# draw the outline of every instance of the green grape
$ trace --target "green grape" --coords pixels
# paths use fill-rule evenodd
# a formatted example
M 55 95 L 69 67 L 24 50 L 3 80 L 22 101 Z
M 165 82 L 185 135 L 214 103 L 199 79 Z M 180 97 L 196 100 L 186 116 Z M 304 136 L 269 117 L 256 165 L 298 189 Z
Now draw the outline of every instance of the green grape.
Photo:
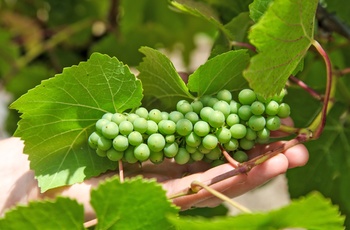
M 168 143 L 172 143 L 175 142 L 175 135 L 171 134 L 170 135 L 166 135 L 165 137 L 165 141 Z
M 155 134 L 152 134 L 148 137 L 147 142 L 148 146 L 151 151 L 157 152 L 162 151 L 166 143 L 164 136 L 158 133 L 153 133 Z
M 244 137 L 248 140 L 251 140 L 252 141 L 256 139 L 257 137 L 257 132 L 248 127 L 247 130 L 246 136 Z
M 130 146 L 126 149 L 128 150 L 125 150 L 123 160 L 131 164 L 135 163 L 139 160 L 134 156 L 134 148 L 136 147 L 132 146 Z
M 142 117 L 140 117 L 136 118 L 133 122 L 133 126 L 135 131 L 137 131 L 141 133 L 145 133 L 147 131 L 148 125 L 147 121 L 146 119 Z
M 193 147 L 187 144 L 186 145 L 185 147 L 188 152 L 192 154 L 193 153 L 197 151 L 197 147 Z
M 157 133 L 158 131 L 158 125 L 155 121 L 151 120 L 147 120 L 147 127 L 146 134 L 150 135 L 154 133 Z
M 252 106 L 246 105 L 242 105 L 238 110 L 238 115 L 240 118 L 240 119 L 245 121 L 250 120 L 248 119 L 252 116 L 251 107 Z
M 204 156 L 206 157 L 206 158 L 211 160 L 215 160 L 219 159 L 222 155 L 221 149 L 217 146 Z
M 279 104 L 275 101 L 272 100 L 268 102 L 265 107 L 265 113 L 268 115 L 272 116 L 277 114 L 279 109 Z
M 238 115 L 233 113 L 229 115 L 226 119 L 226 124 L 229 126 L 231 126 L 235 124 L 239 124 L 240 123 L 240 119 Z
M 163 151 L 165 156 L 169 158 L 173 158 L 178 152 L 178 148 L 179 150 L 178 144 L 175 142 L 171 143 L 167 143 L 164 148 Z
M 176 124 L 176 131 L 179 135 L 183 136 L 187 136 L 188 135 L 192 132 L 193 128 L 193 126 L 191 122 L 192 121 L 190 121 L 186 119 L 180 119 Z
M 251 112 L 255 115 L 262 115 L 265 111 L 265 106 L 262 102 L 258 101 L 256 101 L 252 103 L 251 106 Z
M 241 139 L 240 138 L 239 143 L 240 147 L 245 150 L 249 150 L 253 148 L 255 144 L 255 141 L 249 140 L 245 138 Z
M 197 150 L 203 154 L 206 154 L 210 152 L 211 150 L 212 149 L 208 149 L 204 147 L 203 143 L 201 143 L 198 147 L 197 149 L 199 149 Z
M 173 111 L 169 113 L 169 120 L 173 121 L 173 122 L 177 123 L 179 120 L 184 118 L 184 116 L 181 112 L 177 111 Z
M 199 114 L 202 108 L 204 107 L 202 102 L 198 100 L 194 100 L 196 101 L 191 102 L 191 105 L 194 113 L 195 112 L 197 114 Z
M 199 118 L 198 114 L 192 111 L 193 112 L 189 112 L 185 114 L 185 118 L 189 120 L 194 125 L 198 120 L 199 122 Z
M 135 114 L 137 114 L 139 117 L 147 119 L 148 117 L 148 111 L 147 109 L 143 107 L 140 107 L 136 109 Z
M 163 113 L 159 110 L 157 109 L 153 109 L 149 111 L 148 116 L 149 119 L 157 123 L 158 123 L 163 119 L 162 114 Z
M 219 100 L 217 98 L 213 97 L 211 97 L 208 102 L 207 105 L 207 106 L 212 108 L 216 102 L 217 103 Z
M 186 139 L 186 144 L 189 146 L 193 147 L 197 147 L 201 144 L 202 140 L 202 138 L 198 136 L 198 135 L 193 132 L 190 133 L 190 134 L 186 136 L 185 141 Z
M 205 95 L 201 97 L 200 99 L 201 103 L 202 101 L 203 107 L 209 106 L 208 105 L 209 100 L 213 97 L 209 95 Z
M 111 121 L 113 114 L 111 113 L 105 113 L 102 117 L 102 119 L 105 119 Z
M 164 111 L 162 113 L 161 111 L 162 120 L 168 120 L 169 118 L 169 113 Z
M 231 140 L 231 136 L 232 136 L 230 131 L 229 129 L 225 127 L 223 127 L 219 128 L 216 132 L 216 135 L 218 139 L 219 142 L 223 144 L 229 142 Z
M 101 137 L 98 139 L 97 145 L 98 149 L 100 149 L 106 151 L 112 147 L 112 140 L 109 139 L 103 136 L 99 136 Z
M 149 158 L 152 163 L 157 164 L 162 163 L 164 159 L 164 155 L 162 151 L 158 152 L 155 152 L 151 151 L 150 154 Z
M 225 89 L 222 90 L 217 93 L 217 98 L 220 100 L 224 101 L 228 103 L 232 100 L 232 96 L 231 92 Z
M 211 167 L 216 167 L 225 163 L 226 162 L 220 159 L 218 159 L 213 161 L 212 160 Z
M 282 89 L 280 93 L 273 96 L 272 99 L 273 100 L 279 103 L 281 103 L 283 99 L 287 92 L 287 91 L 286 89 Z
M 266 128 L 263 129 L 257 132 L 257 137 L 260 139 L 269 139 L 270 137 L 270 130 Z
M 102 129 L 106 124 L 110 122 L 109 120 L 105 119 L 100 119 L 96 122 L 95 127 L 97 132 L 102 133 Z
M 228 151 L 232 151 L 236 150 L 239 146 L 239 143 L 237 139 L 231 138 L 232 139 L 228 142 L 223 144 L 224 149 Z
M 217 128 L 222 127 L 225 123 L 225 118 L 224 114 L 220 111 L 213 111 L 210 115 L 208 121 L 211 126 L 215 128 Z
M 255 95 L 257 96 L 257 100 L 263 103 L 267 103 L 272 100 L 270 99 L 272 98 L 266 98 L 259 94 Z
M 202 139 L 202 144 L 206 149 L 210 149 L 210 150 L 215 148 L 218 144 L 218 139 L 215 135 L 211 134 L 209 134 Z
M 133 125 L 130 121 L 124 120 L 126 121 L 122 121 L 119 125 L 119 132 L 124 135 L 128 135 L 132 132 L 134 128 L 133 129 Z
M 191 156 L 192 160 L 197 161 L 201 161 L 203 158 L 204 156 L 205 155 L 200 152 L 196 150 L 196 151 L 191 154 Z
M 134 148 L 134 154 L 135 158 L 142 162 L 147 160 L 149 158 L 150 154 L 150 150 L 147 144 L 143 143 L 140 144 Z
M 250 117 L 248 123 L 249 126 L 252 130 L 257 131 L 261 130 L 265 127 L 266 123 L 266 121 L 264 117 L 260 115 L 254 115 Z
M 102 135 L 107 138 L 110 139 L 112 139 L 116 137 L 119 133 L 119 128 L 117 124 L 113 122 L 110 122 L 108 123 L 104 126 L 102 128 Z
M 176 130 L 176 125 L 174 121 L 170 120 L 163 120 L 159 122 L 158 125 L 159 132 L 165 135 L 174 134 Z
M 241 138 L 245 137 L 245 136 L 247 132 L 246 126 L 245 126 L 242 124 L 236 124 L 232 126 L 231 126 L 230 130 L 232 137 L 233 138 L 237 139 L 241 139 Z
M 285 103 L 281 103 L 279 106 L 279 107 L 277 115 L 281 118 L 285 118 L 289 116 L 290 114 L 290 107 L 289 105 Z
M 241 163 L 247 161 L 248 159 L 248 155 L 243 151 L 235 151 L 237 152 L 233 153 L 233 158 L 237 161 Z
M 195 124 L 193 129 L 194 133 L 201 137 L 208 135 L 210 131 L 210 127 L 208 123 L 204 121 L 200 121 L 202 120 L 199 121 Z
M 225 101 L 221 101 L 223 100 L 216 102 L 213 107 L 214 110 L 222 112 L 224 115 L 226 119 L 230 113 L 231 109 L 229 104 Z
M 178 151 L 178 152 L 174 158 L 176 163 L 183 165 L 184 164 L 188 163 L 190 159 L 190 154 L 185 148 L 181 147 L 180 147 Z
M 96 154 L 101 157 L 106 157 L 107 155 L 107 151 L 99 149 L 98 147 L 96 150 Z
M 109 149 L 106 153 L 106 154 L 109 160 L 114 161 L 118 161 L 122 159 L 124 154 L 124 152 L 122 151 L 118 151 L 113 148 Z
M 130 145 L 136 146 L 140 145 L 143 141 L 143 138 L 141 133 L 137 131 L 132 131 L 128 136 L 128 140 Z
M 200 118 L 204 121 L 208 122 L 209 120 L 209 118 L 211 114 L 214 110 L 210 107 L 203 107 L 203 108 L 200 112 Z
M 136 118 L 140 118 L 139 117 L 138 115 L 134 113 L 131 113 L 127 115 L 127 120 L 131 122 L 132 124 Z
M 114 138 L 112 144 L 114 149 L 118 151 L 124 151 L 128 148 L 129 144 L 128 138 L 122 135 L 118 135 L 118 136 Z
M 88 143 L 91 148 L 93 149 L 97 149 L 98 145 L 97 142 L 98 144 L 98 139 L 99 139 L 101 135 L 99 133 L 95 132 L 94 132 L 92 133 L 91 133 L 88 139 Z
M 239 109 L 241 106 L 239 103 L 233 100 L 232 99 L 229 105 L 230 105 L 230 113 L 233 114 L 237 114 Z
M 123 121 L 126 121 L 127 119 L 127 118 L 124 114 L 118 113 L 116 113 L 112 115 L 111 121 L 117 124 L 117 125 L 121 125 L 119 124 Z
M 272 131 L 278 130 L 281 124 L 280 118 L 277 116 L 269 116 L 268 118 L 267 116 L 266 123 L 266 128 L 267 128 Z
M 246 105 L 251 105 L 256 99 L 256 95 L 254 91 L 250 89 L 244 89 L 240 91 L 238 95 L 238 99 L 241 104 Z
M 191 105 L 188 101 L 184 100 L 180 100 L 177 104 L 176 107 L 177 111 L 182 112 L 180 113 L 185 114 L 189 112 L 193 112 L 193 109 Z

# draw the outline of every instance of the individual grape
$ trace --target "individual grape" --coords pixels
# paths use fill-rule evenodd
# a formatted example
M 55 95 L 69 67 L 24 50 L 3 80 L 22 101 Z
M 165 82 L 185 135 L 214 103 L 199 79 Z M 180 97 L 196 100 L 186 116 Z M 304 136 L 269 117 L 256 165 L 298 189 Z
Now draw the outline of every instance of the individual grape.
M 128 140 L 130 145 L 136 146 L 140 145 L 143 141 L 143 138 L 141 133 L 137 131 L 132 131 L 128 136 Z
M 136 147 L 132 146 L 130 146 L 126 149 L 128 150 L 125 150 L 123 160 L 124 160 L 129 163 L 132 164 L 137 162 L 138 160 L 134 155 L 134 148 Z
M 203 154 L 206 154 L 210 152 L 211 150 L 212 149 L 208 149 L 204 147 L 203 143 L 201 143 L 198 147 L 197 149 L 199 149 L 197 150 Z
M 91 133 L 88 139 L 88 143 L 91 148 L 93 149 L 97 149 L 98 145 L 97 142 L 98 144 L 98 139 L 99 139 L 101 135 L 99 133 L 95 132 L 94 132 L 92 133 Z
M 133 125 L 130 121 L 124 120 L 126 121 L 122 121 L 119 125 L 119 132 L 124 135 L 128 135 L 132 132 L 134 128 L 133 129 Z
M 208 105 L 209 100 L 213 97 L 209 95 L 205 95 L 201 97 L 200 99 L 201 103 L 202 101 L 203 107 L 209 106 Z
M 159 110 L 157 109 L 153 109 L 149 111 L 148 116 L 149 119 L 157 123 L 158 123 L 163 119 L 162 114 L 163 113 Z
M 111 113 L 105 113 L 102 117 L 102 119 L 105 119 L 111 121 L 113 114 Z
M 181 147 L 180 147 L 178 151 L 178 152 L 174 158 L 176 163 L 183 165 L 184 164 L 188 163 L 188 162 L 190 159 L 190 154 L 185 148 Z
M 102 128 L 102 135 L 107 138 L 110 139 L 112 139 L 116 137 L 119 133 L 119 128 L 117 124 L 113 122 L 110 122 L 108 123 L 104 126 Z
M 118 136 L 114 138 L 112 144 L 114 149 L 118 151 L 124 151 L 128 148 L 129 144 L 128 138 L 122 135 L 118 135 Z
M 283 99 L 287 92 L 287 91 L 286 89 L 282 89 L 280 93 L 273 96 L 272 99 L 273 100 L 279 103 L 281 103 Z
M 134 148 L 134 154 L 135 158 L 142 162 L 147 160 L 149 158 L 150 154 L 150 150 L 147 144 L 143 143 L 140 144 Z
M 281 118 L 285 118 L 289 116 L 290 114 L 290 107 L 289 105 L 285 103 L 281 103 L 279 106 L 279 107 L 277 115 Z
M 215 135 L 211 134 L 209 134 L 205 136 L 202 140 L 202 144 L 206 149 L 210 149 L 210 150 L 215 148 L 218 144 L 218 139 Z
M 246 126 L 245 126 L 242 124 L 236 124 L 232 126 L 231 126 L 230 130 L 232 138 L 239 139 L 243 138 L 243 136 L 244 138 L 247 132 Z
M 187 136 L 188 135 L 192 132 L 193 128 L 192 122 L 187 119 L 180 119 L 176 124 L 176 131 L 179 135 L 183 136 Z
M 220 111 L 213 111 L 210 115 L 208 121 L 211 126 L 215 128 L 217 128 L 222 127 L 225 123 L 225 118 L 224 114 Z
M 151 162 L 155 164 L 159 164 L 159 163 L 163 162 L 164 158 L 164 155 L 162 151 L 158 152 L 155 152 L 151 151 L 150 154 L 149 158 Z
M 240 119 L 238 115 L 233 113 L 229 115 L 226 119 L 226 124 L 229 126 L 233 126 L 234 124 L 238 124 L 240 123 Z
M 127 120 L 131 122 L 132 124 L 136 118 L 140 118 L 139 117 L 138 115 L 134 113 L 131 113 L 127 115 Z
M 223 144 L 229 142 L 231 140 L 231 136 L 232 136 L 230 131 L 229 129 L 225 127 L 222 127 L 217 130 L 216 135 L 218 139 L 219 142 Z
M 251 140 L 252 141 L 256 139 L 257 137 L 257 132 L 248 127 L 247 130 L 246 136 L 244 137 L 248 140 Z
M 238 110 L 238 115 L 240 118 L 240 119 L 245 121 L 250 120 L 248 119 L 252 116 L 251 107 L 248 105 L 242 105 Z
M 98 147 L 96 150 L 96 154 L 101 157 L 106 157 L 107 155 L 107 151 L 99 149 Z
M 253 148 L 255 144 L 255 141 L 249 140 L 245 138 L 241 139 L 240 138 L 239 143 L 240 147 L 245 150 L 249 150 Z
M 178 111 L 185 115 L 185 114 L 189 112 L 193 112 L 193 109 L 191 105 L 188 101 L 184 100 L 180 100 L 177 104 L 176 107 L 177 111 Z
M 207 106 L 212 108 L 213 107 L 215 103 L 219 101 L 217 98 L 213 97 L 211 97 L 208 102 L 207 105 Z
M 204 121 L 208 122 L 209 120 L 209 118 L 211 114 L 214 110 L 210 107 L 203 107 L 203 108 L 200 112 L 200 118 Z
M 142 117 L 137 117 L 139 118 L 136 118 L 133 122 L 134 131 L 137 131 L 141 133 L 145 133 L 146 132 L 148 127 L 148 123 L 146 119 Z
M 248 123 L 249 126 L 252 130 L 257 131 L 261 130 L 265 127 L 266 123 L 266 121 L 264 117 L 260 115 L 254 115 L 250 117 Z
M 226 162 L 220 159 L 218 159 L 211 162 L 211 167 L 216 167 L 225 163 Z
M 263 129 L 257 132 L 257 137 L 260 139 L 269 139 L 270 137 L 270 130 L 266 128 Z
M 153 133 L 148 137 L 147 142 L 148 146 L 151 151 L 157 152 L 162 151 L 166 143 L 164 136 L 158 133 Z
M 165 156 L 169 158 L 173 158 L 178 152 L 178 148 L 179 150 L 178 144 L 175 142 L 171 143 L 167 143 L 164 148 L 163 151 Z
M 193 112 L 189 112 L 185 114 L 185 118 L 189 120 L 194 125 L 198 120 L 199 122 L 199 118 L 198 114 L 192 111 Z
M 221 149 L 218 147 L 214 147 L 216 148 L 212 149 L 209 153 L 205 154 L 205 157 L 208 159 L 212 160 L 216 160 L 220 158 L 222 154 Z
M 112 140 L 109 139 L 103 136 L 99 136 L 101 137 L 99 138 L 97 143 L 98 149 L 106 151 L 112 147 Z
M 109 160 L 114 161 L 118 161 L 122 159 L 124 154 L 124 152 L 122 151 L 118 151 L 113 148 L 109 149 L 106 153 L 106 154 Z
M 186 144 L 189 146 L 193 147 L 197 147 L 201 144 L 202 140 L 202 138 L 198 136 L 198 135 L 193 132 L 190 133 L 190 134 L 186 136 L 185 141 L 186 139 Z
M 173 111 L 169 113 L 169 120 L 171 120 L 176 123 L 181 119 L 185 118 L 184 117 L 184 116 L 181 112 L 177 111 Z
M 275 101 L 272 100 L 266 104 L 265 109 L 265 113 L 268 115 L 272 116 L 277 114 L 279 109 L 279 104 Z
M 265 106 L 262 102 L 258 101 L 256 101 L 252 103 L 251 106 L 251 112 L 255 115 L 261 115 L 263 114 L 265 110 Z
M 240 91 L 238 95 L 238 99 L 241 104 L 246 105 L 251 105 L 256 99 L 256 95 L 254 91 L 250 89 L 244 89 Z
M 185 147 L 188 152 L 192 154 L 193 153 L 197 151 L 198 151 L 197 148 L 198 147 L 193 147 L 188 145 L 187 143 L 185 146 Z
M 175 135 L 171 134 L 170 135 L 166 135 L 165 137 L 165 141 L 168 143 L 172 143 L 175 142 Z
M 204 107 L 202 102 L 198 100 L 194 100 L 196 101 L 191 102 L 191 105 L 194 113 L 195 112 L 197 114 L 199 114 L 202 108 Z
M 97 132 L 102 133 L 102 129 L 106 124 L 110 122 L 109 120 L 105 119 L 100 119 L 96 122 L 95 127 Z
M 202 120 L 199 121 L 195 124 L 193 129 L 194 133 L 201 137 L 208 135 L 210 131 L 210 127 L 208 123 L 204 121 L 200 121 Z
M 236 150 L 239 146 L 239 143 L 237 139 L 230 138 L 232 139 L 228 142 L 223 144 L 224 149 L 228 151 L 232 151 Z
M 140 117 L 146 119 L 148 118 L 148 111 L 147 109 L 143 107 L 140 107 L 135 110 L 135 114 L 136 114 Z
M 233 100 L 232 99 L 229 105 L 230 105 L 230 113 L 233 114 L 237 114 L 239 109 L 241 105 L 237 102 Z
M 201 161 L 203 159 L 204 155 L 205 154 L 203 154 L 197 150 L 191 154 L 191 158 L 195 161 Z
M 127 119 L 127 118 L 124 114 L 118 113 L 116 113 L 112 115 L 111 121 L 117 124 L 117 125 L 121 125 L 119 124 L 123 121 L 126 121 Z
M 268 118 L 267 116 L 266 123 L 266 128 L 267 128 L 272 131 L 278 130 L 281 124 L 280 118 L 277 116 L 269 116 Z
M 147 127 L 146 134 L 150 135 L 154 133 L 157 133 L 158 131 L 158 125 L 155 121 L 151 120 L 147 120 Z
M 159 132 L 165 135 L 174 134 L 176 130 L 176 125 L 174 121 L 170 120 L 163 120 L 159 122 L 158 125 Z
M 169 113 L 164 111 L 162 113 L 161 111 L 162 119 L 163 120 L 168 120 L 169 118 Z
M 231 92 L 225 89 L 221 90 L 217 93 L 217 98 L 220 100 L 222 100 L 228 103 L 232 100 L 232 96 Z
M 222 112 L 224 114 L 225 118 L 230 114 L 231 109 L 229 104 L 225 101 L 221 101 L 223 100 L 216 102 L 213 107 L 214 110 Z
M 237 151 L 233 153 L 233 158 L 237 161 L 241 163 L 242 163 L 248 160 L 248 155 L 243 151 Z

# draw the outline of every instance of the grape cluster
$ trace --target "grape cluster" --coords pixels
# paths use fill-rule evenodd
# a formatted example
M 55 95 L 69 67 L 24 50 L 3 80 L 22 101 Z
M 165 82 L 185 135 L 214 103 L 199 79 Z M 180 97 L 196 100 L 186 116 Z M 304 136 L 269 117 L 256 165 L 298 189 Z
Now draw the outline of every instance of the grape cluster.
M 214 96 L 205 96 L 191 102 L 184 100 L 178 102 L 175 110 L 169 113 L 154 109 L 149 111 L 143 107 L 137 108 L 134 112 L 126 113 L 106 113 L 96 123 L 96 131 L 89 136 L 88 142 L 91 148 L 95 149 L 97 154 L 102 157 L 107 157 L 113 161 L 123 160 L 129 163 L 142 162 L 148 160 L 154 163 L 160 163 L 166 158 L 174 158 L 178 164 L 185 164 L 191 162 L 204 160 L 215 164 L 222 162 L 223 158 L 219 144 L 239 162 L 247 161 L 248 157 L 245 151 L 251 149 L 257 143 L 265 143 L 269 140 L 270 132 L 279 129 L 281 123 L 280 118 L 288 117 L 290 113 L 290 108 L 287 104 L 282 102 L 285 92 L 284 90 L 277 96 L 266 100 L 260 97 L 250 89 L 242 89 L 238 95 L 238 100 L 234 100 L 230 91 L 222 90 Z

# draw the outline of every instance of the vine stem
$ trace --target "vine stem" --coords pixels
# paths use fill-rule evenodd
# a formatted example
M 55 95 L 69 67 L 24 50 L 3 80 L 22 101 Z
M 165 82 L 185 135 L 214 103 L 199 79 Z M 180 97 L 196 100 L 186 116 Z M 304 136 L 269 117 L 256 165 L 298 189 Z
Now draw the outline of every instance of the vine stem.
M 93 226 L 97 225 L 98 222 L 96 217 L 95 219 L 93 219 L 84 223 L 84 226 L 85 228 L 89 228 Z
M 317 100 L 322 101 L 322 96 L 313 89 L 306 84 L 304 82 L 292 75 L 288 78 L 295 83 L 310 94 L 311 96 Z

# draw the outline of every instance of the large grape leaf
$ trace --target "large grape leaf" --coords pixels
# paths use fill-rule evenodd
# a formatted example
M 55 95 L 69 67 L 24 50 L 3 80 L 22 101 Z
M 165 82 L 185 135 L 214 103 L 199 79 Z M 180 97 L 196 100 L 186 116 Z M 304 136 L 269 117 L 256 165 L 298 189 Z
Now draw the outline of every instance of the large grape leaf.
M 257 22 L 265 12 L 268 8 L 270 4 L 273 0 L 254 0 L 249 6 L 250 16 L 253 21 L 254 19 L 254 22 Z
M 172 204 L 167 198 L 165 192 L 159 184 L 155 180 L 143 179 L 140 176 L 132 179 L 128 179 L 122 183 L 120 182 L 118 178 L 113 178 L 108 180 L 102 184 L 95 190 L 91 191 L 91 203 L 96 212 L 98 223 L 96 229 L 125 229 L 129 230 L 138 229 L 172 229 L 172 226 L 167 219 L 166 216 L 170 214 L 178 214 L 178 208 Z
M 115 58 L 100 54 L 94 53 L 87 62 L 82 62 L 77 66 L 63 69 L 63 73 L 45 81 L 21 97 L 11 105 L 11 109 L 17 109 L 22 115 L 15 134 L 25 141 L 24 153 L 29 154 L 30 166 L 34 171 L 42 191 L 56 187 L 80 182 L 87 178 L 98 175 L 107 170 L 116 168 L 117 164 L 98 156 L 95 151 L 88 147 L 87 138 L 94 129 L 94 123 L 106 112 L 122 111 L 139 106 L 142 98 L 141 82 L 130 72 L 129 68 Z
M 5 214 L 4 218 L 0 219 L 0 229 L 13 230 L 23 229 L 30 230 L 37 230 L 68 229 L 75 230 L 84 229 L 83 223 L 84 221 L 84 211 L 83 206 L 76 201 L 68 198 L 60 197 L 53 201 L 45 200 L 47 201 L 39 201 L 31 202 L 26 206 L 19 206 L 9 211 Z
M 238 50 L 236 51 L 230 51 L 216 56 L 208 61 L 197 69 L 194 73 L 189 76 L 188 88 L 189 88 L 191 92 L 196 92 L 198 96 L 214 94 L 223 89 L 227 89 L 231 91 L 238 90 L 248 84 L 243 77 L 242 72 L 246 67 L 249 61 L 249 56 L 246 50 Z
M 140 73 L 138 77 L 142 82 L 145 97 L 143 102 L 143 106 L 152 108 L 156 108 L 164 110 L 170 110 L 175 108 L 177 102 L 182 99 L 189 99 L 194 98 L 189 92 L 184 82 L 177 72 L 171 61 L 162 53 L 154 49 L 147 47 L 141 47 L 140 51 L 147 56 L 143 58 L 143 62 L 139 65 L 138 69 Z
M 257 92 L 266 97 L 271 96 L 281 91 L 285 84 L 288 78 L 298 66 L 309 48 L 313 40 L 314 26 L 314 19 L 317 6 L 319 0 L 302 1 L 304 0 L 275 0 L 256 24 L 252 27 L 249 35 L 249 39 L 253 45 L 257 48 L 258 54 L 252 57 L 250 64 L 244 75 L 249 82 L 251 87 Z
M 261 213 L 243 214 L 236 216 L 223 218 L 221 217 L 212 219 L 188 217 L 186 218 L 178 218 L 170 216 L 169 220 L 179 229 L 186 230 L 200 230 L 204 229 L 208 230 L 225 229 L 247 229 L 251 230 L 268 229 L 302 228 L 303 229 L 326 229 L 339 230 L 343 229 L 344 218 L 339 215 L 338 208 L 334 206 L 326 199 L 318 193 L 312 193 L 306 197 L 294 201 L 289 205 L 280 209 L 271 211 L 266 213 Z

